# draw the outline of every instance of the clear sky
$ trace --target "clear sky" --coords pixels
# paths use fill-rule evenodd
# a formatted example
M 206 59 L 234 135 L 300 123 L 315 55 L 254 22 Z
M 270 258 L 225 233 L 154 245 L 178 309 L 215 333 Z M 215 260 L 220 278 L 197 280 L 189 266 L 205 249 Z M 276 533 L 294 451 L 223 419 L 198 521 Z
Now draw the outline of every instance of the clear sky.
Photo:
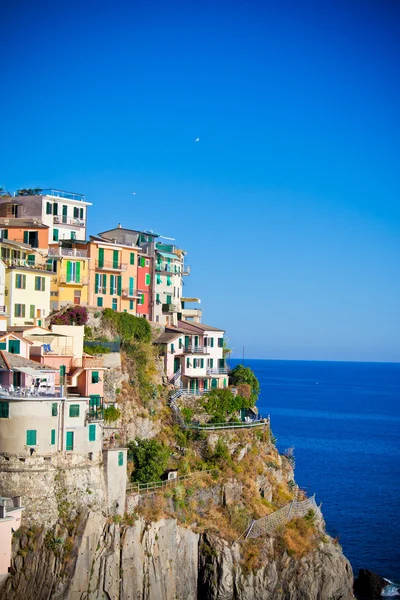
M 172 238 L 187 251 L 193 275 L 185 280 L 184 294 L 201 297 L 205 323 L 226 328 L 235 356 L 262 358 L 400 361 L 400 300 L 399 111 L 400 3 L 396 0 L 329 0 L 310 2 L 299 0 L 192 0 L 66 1 L 16 0 L 2 3 L 0 10 L 1 136 L 0 185 L 12 191 L 22 187 L 51 187 L 84 193 L 93 204 L 89 217 L 89 233 L 95 234 L 120 222 L 127 227 L 151 229 Z

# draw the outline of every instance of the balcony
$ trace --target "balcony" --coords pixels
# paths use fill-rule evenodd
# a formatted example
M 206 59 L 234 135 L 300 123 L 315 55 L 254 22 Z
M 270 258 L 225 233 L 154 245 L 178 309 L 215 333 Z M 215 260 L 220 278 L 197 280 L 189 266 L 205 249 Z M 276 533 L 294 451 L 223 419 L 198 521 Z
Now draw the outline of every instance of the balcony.
M 180 265 L 173 265 L 166 263 L 157 263 L 155 267 L 155 271 L 158 273 L 171 274 L 177 274 L 177 275 L 181 274 L 181 269 Z
M 108 261 L 96 261 L 96 269 L 100 270 L 113 271 L 123 271 L 123 272 L 127 270 L 127 263 L 119 263 L 112 261 L 106 262 Z
M 208 376 L 209 375 L 224 375 L 228 374 L 228 368 L 226 367 L 222 367 L 220 368 L 207 368 L 206 372 Z
M 191 267 L 189 265 L 185 265 L 183 268 L 182 273 L 183 276 L 189 276 L 191 271 Z
M 125 298 L 132 299 L 136 299 L 140 298 L 140 292 L 139 290 L 135 290 L 123 289 L 122 292 L 122 297 Z
M 52 272 L 52 265 L 47 265 L 46 263 L 38 264 L 34 262 L 23 259 L 19 259 L 15 258 L 13 259 L 7 258 L 1 258 L 8 268 L 26 268 L 43 271 Z
M 173 313 L 178 312 L 179 308 L 177 304 L 171 303 L 165 303 L 167 304 L 162 304 L 162 312 L 165 313 Z
M 69 192 L 64 191 L 50 188 L 51 189 L 43 189 L 39 191 L 41 191 L 41 195 L 46 195 L 61 198 L 77 201 L 85 201 L 85 196 L 86 195 Z
M 54 256 L 83 258 L 87 258 L 88 254 L 87 250 L 82 250 L 74 248 L 66 248 L 58 247 L 56 248 L 49 248 L 48 256 Z
M 104 419 L 104 413 L 103 406 L 99 407 L 93 408 L 88 408 L 87 415 L 87 421 L 90 422 L 96 421 L 100 421 Z
M 206 354 L 209 352 L 208 351 L 207 347 L 203 346 L 190 345 L 186 345 L 183 349 L 183 353 L 190 354 Z
M 66 274 L 62 275 L 61 275 L 58 281 L 59 284 L 64 285 L 77 286 L 81 286 L 88 285 L 88 278 L 86 277 L 80 277 L 79 280 L 68 278 Z
M 6 306 L 0 306 L 0 315 L 5 315 L 7 314 L 7 310 Z
M 65 215 L 54 215 L 53 219 L 53 223 L 56 224 L 62 224 L 77 227 L 85 227 L 86 225 L 86 220 L 75 217 L 69 217 Z

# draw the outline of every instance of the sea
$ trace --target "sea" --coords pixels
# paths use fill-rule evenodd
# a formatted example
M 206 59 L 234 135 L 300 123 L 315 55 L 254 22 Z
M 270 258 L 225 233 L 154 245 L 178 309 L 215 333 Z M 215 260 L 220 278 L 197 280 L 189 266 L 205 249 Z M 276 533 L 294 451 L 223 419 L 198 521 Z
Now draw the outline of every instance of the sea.
M 244 359 L 244 364 L 252 369 L 260 382 L 261 392 L 257 406 L 263 416 L 270 415 L 272 432 L 277 439 L 277 445 L 280 452 L 293 447 L 296 462 L 295 477 L 297 484 L 311 496 L 315 494 L 317 503 L 321 504 L 328 534 L 338 539 L 357 576 L 359 568 L 370 569 L 393 583 L 384 591 L 385 596 L 400 598 L 400 363 L 375 363 L 263 360 Z M 243 361 L 230 359 L 228 364 L 232 368 Z

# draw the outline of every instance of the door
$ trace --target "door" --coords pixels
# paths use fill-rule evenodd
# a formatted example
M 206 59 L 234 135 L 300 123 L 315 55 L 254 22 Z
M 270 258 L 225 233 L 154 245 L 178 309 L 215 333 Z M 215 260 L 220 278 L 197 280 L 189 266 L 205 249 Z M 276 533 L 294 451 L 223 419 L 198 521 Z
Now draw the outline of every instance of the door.
M 62 210 L 62 221 L 65 225 L 67 222 L 67 212 L 68 208 L 67 205 L 63 205 Z
M 180 368 L 180 359 L 175 357 L 174 360 L 174 373 L 176 373 Z
M 195 348 L 198 348 L 199 344 L 199 336 L 195 336 L 194 340 L 194 344 Z
M 211 383 L 211 387 L 214 389 L 218 387 L 217 379 L 213 378 L 215 379 L 212 379 Z
M 184 341 L 185 348 L 188 348 L 190 344 L 190 338 L 189 336 L 185 336 L 185 343 Z
M 74 447 L 74 432 L 70 431 L 67 431 L 66 434 L 66 450 L 68 451 L 72 451 Z

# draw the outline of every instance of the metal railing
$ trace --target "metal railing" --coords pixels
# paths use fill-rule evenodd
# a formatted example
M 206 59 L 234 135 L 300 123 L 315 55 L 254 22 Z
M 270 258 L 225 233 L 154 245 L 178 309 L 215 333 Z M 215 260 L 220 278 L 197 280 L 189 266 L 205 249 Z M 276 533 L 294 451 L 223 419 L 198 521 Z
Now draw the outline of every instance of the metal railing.
M 255 539 L 263 535 L 267 535 L 279 527 L 285 524 L 293 518 L 306 516 L 310 510 L 317 512 L 320 510 L 315 501 L 315 494 L 312 497 L 301 501 L 294 500 L 289 504 L 278 510 L 258 520 L 253 520 L 248 529 L 245 536 L 245 539 Z
M 7 313 L 7 309 L 6 306 L 2 305 L 1 307 L 0 305 L 0 314 L 5 314 Z
M 96 261 L 96 268 L 102 270 L 126 271 L 128 266 L 127 263 L 119 263 L 112 261 Z
M 199 471 L 187 475 L 181 476 L 166 480 L 156 482 L 142 483 L 132 482 L 128 484 L 126 489 L 127 493 L 145 494 L 149 492 L 154 492 L 163 489 L 167 487 L 176 485 L 181 482 L 200 476 L 213 473 L 217 473 L 217 469 L 208 469 L 210 470 Z
M 174 303 L 165 303 L 163 304 L 162 305 L 162 312 L 165 313 L 173 313 L 178 311 L 179 309 L 178 305 Z
M 30 269 L 43 271 L 52 272 L 52 265 L 48 265 L 45 263 L 37 263 L 23 259 L 13 258 L 15 259 L 6 258 L 2 258 L 3 262 L 5 263 L 7 267 L 14 268 L 22 267 L 26 268 L 30 268 Z
M 89 280 L 88 277 L 79 277 L 79 281 L 75 280 L 73 280 L 65 274 L 62 274 L 59 278 L 59 283 L 71 285 L 88 285 Z
M 215 368 L 210 368 L 206 367 L 208 368 L 206 369 L 207 375 L 215 375 L 228 374 L 228 369 L 227 367 Z
M 96 421 L 103 420 L 104 418 L 104 410 L 102 405 L 101 407 L 93 408 L 89 408 L 87 412 L 87 419 L 89 422 L 92 421 Z
M 48 253 L 49 256 L 64 256 L 68 257 L 87 258 L 88 256 L 88 251 L 74 248 L 66 248 L 58 247 L 56 248 L 49 248 Z
M 53 223 L 56 224 L 63 224 L 70 225 L 78 227 L 85 227 L 86 223 L 86 221 L 77 217 L 70 217 L 66 215 L 54 215 L 53 219 Z
M 41 192 L 42 195 L 46 195 L 79 201 L 85 201 L 85 195 L 81 194 L 73 193 L 55 189 L 49 188 L 47 189 L 42 189 Z
M 123 289 L 122 292 L 122 297 L 127 298 L 139 298 L 139 290 L 135 290 Z
M 192 345 L 190 344 L 183 347 L 183 353 L 198 354 L 207 354 L 209 349 L 205 346 L 198 346 Z
M 60 393 L 59 390 L 56 390 L 54 385 L 49 385 L 46 389 L 45 387 L 35 388 L 32 386 L 29 388 L 11 385 L 7 387 L 2 387 L 0 384 L 0 395 L 3 397 L 21 398 L 24 399 L 28 398 L 49 397 L 60 397 Z M 40 372 L 37 376 L 40 377 Z

